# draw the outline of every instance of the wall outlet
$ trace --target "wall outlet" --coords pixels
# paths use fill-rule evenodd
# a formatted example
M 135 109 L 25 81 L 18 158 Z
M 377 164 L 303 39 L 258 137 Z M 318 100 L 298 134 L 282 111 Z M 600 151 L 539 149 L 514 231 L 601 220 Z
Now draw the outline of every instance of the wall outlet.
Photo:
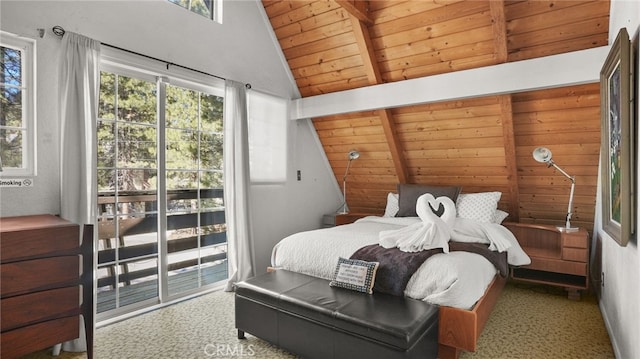
M 604 287 L 605 285 L 605 276 L 604 272 L 601 272 L 601 286 Z
M 297 181 L 301 181 L 301 170 L 297 170 Z

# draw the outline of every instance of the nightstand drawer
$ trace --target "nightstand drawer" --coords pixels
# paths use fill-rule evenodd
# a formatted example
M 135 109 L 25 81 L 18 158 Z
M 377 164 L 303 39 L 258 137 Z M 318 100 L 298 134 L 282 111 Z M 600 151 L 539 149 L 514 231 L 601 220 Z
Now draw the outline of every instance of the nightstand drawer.
M 587 264 L 580 262 L 575 262 L 559 260 L 554 260 L 546 258 L 541 259 L 532 257 L 532 263 L 527 266 L 523 266 L 523 268 L 539 270 L 550 272 L 558 273 L 562 273 L 574 275 L 585 276 L 587 275 Z
M 588 248 L 588 241 L 586 236 L 585 235 L 565 234 L 564 238 L 563 239 L 564 243 L 563 243 L 565 247 L 582 248 Z
M 577 248 L 563 248 L 562 253 L 562 259 L 564 260 L 580 262 L 587 262 L 588 260 L 588 252 L 586 248 L 585 249 Z

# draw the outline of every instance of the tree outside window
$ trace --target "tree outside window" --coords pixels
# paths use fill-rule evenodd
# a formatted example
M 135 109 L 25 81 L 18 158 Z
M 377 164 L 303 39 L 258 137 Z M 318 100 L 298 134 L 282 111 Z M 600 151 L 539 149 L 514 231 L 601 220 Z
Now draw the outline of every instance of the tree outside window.
M 34 87 L 32 82 L 33 74 L 33 63 L 34 41 L 20 38 L 3 32 L 0 42 L 0 166 L 3 176 L 22 175 L 35 175 L 35 144 L 32 138 L 34 130 L 33 106 L 34 102 Z

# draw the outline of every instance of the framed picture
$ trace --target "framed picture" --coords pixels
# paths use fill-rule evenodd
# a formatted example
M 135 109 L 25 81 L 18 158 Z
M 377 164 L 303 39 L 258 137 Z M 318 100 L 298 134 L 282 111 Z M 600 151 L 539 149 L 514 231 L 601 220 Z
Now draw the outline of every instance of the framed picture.
M 601 139 L 602 187 L 601 193 L 603 230 L 621 246 L 626 246 L 634 232 L 635 210 L 635 201 L 634 180 L 635 176 L 634 155 L 634 130 L 631 107 L 631 64 L 629 35 L 624 27 L 618 33 L 600 73 L 601 113 L 601 123 L 602 135 Z

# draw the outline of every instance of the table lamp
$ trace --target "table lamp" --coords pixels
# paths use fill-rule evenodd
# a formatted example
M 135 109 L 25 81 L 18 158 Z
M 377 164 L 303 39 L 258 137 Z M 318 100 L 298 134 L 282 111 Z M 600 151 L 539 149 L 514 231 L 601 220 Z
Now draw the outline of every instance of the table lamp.
M 571 187 L 567 212 L 566 218 L 566 222 L 565 227 L 558 227 L 558 230 L 566 232 L 574 232 L 578 231 L 578 227 L 571 227 L 570 220 L 572 216 L 572 209 L 574 192 L 575 182 L 575 177 L 568 174 L 557 165 L 552 159 L 552 155 L 551 151 L 547 148 L 543 147 L 537 147 L 533 152 L 533 156 L 536 161 L 547 164 L 547 168 L 553 166 L 571 181 Z
M 360 154 L 359 152 L 355 150 L 351 150 L 348 154 L 348 159 L 349 159 L 344 177 L 343 178 L 343 193 L 344 201 L 342 210 L 337 213 L 342 214 L 348 214 L 347 207 L 346 184 L 346 181 L 348 174 L 351 162 L 354 160 L 359 158 Z

